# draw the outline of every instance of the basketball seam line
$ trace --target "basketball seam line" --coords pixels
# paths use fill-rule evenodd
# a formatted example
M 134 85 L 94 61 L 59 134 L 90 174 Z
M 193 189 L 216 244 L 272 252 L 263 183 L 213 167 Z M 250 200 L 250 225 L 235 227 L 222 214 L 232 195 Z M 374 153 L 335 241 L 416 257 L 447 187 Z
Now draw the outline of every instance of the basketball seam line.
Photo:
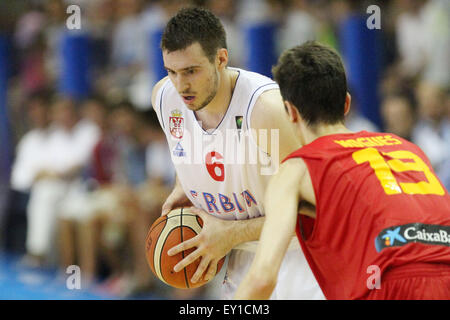
M 158 268 L 156 267 L 157 263 L 154 263 L 155 268 L 155 272 L 156 270 L 158 275 L 158 269 L 159 271 L 160 279 L 167 284 L 169 284 L 164 277 L 163 273 L 161 269 L 161 263 L 163 251 L 162 248 L 164 248 L 166 242 L 169 237 L 170 233 L 179 228 L 175 225 L 173 228 L 168 230 L 167 235 L 164 240 L 161 246 L 161 250 L 159 255 L 159 259 Z M 159 223 L 166 222 L 166 226 L 163 227 L 163 231 L 169 224 L 168 219 L 173 218 L 171 217 L 167 217 L 167 218 Z M 161 232 L 158 236 L 155 247 L 157 246 L 161 237 Z M 176 217 L 180 216 L 181 219 L 181 213 L 177 215 L 172 217 Z M 155 251 L 153 255 L 155 258 Z
M 181 208 L 180 217 L 180 226 L 181 244 L 183 241 L 183 209 L 185 208 Z M 187 271 L 185 266 L 183 269 L 185 280 L 185 281 L 187 288 L 190 288 L 188 279 L 187 278 Z M 182 251 L 182 259 L 184 259 L 184 251 Z
M 163 220 L 159 222 L 159 223 L 149 230 L 149 233 L 160 224 L 168 220 L 169 219 L 174 218 L 179 216 L 177 215 L 173 215 L 175 216 L 167 217 L 166 220 Z M 198 215 L 192 214 L 183 214 L 186 216 L 196 216 Z
M 168 283 L 164 278 L 163 271 L 162 273 L 161 266 L 161 262 L 163 250 L 161 249 L 159 255 L 160 255 L 159 260 L 159 266 L 161 277 L 166 284 L 168 284 Z M 175 228 L 174 229 L 169 231 L 166 238 L 165 238 L 161 248 L 163 248 L 165 247 L 165 244 L 167 240 L 168 239 L 170 234 Z M 161 232 L 158 237 L 158 242 L 161 235 Z M 156 268 L 155 269 L 156 271 Z

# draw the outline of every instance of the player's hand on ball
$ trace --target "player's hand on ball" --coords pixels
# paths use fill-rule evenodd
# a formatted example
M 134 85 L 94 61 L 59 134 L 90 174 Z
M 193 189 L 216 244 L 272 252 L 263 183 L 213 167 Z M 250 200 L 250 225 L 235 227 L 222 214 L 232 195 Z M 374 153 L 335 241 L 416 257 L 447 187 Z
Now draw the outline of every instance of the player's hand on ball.
M 188 207 L 192 206 L 192 204 L 185 194 L 182 188 L 176 187 L 175 187 L 173 191 L 171 193 L 167 198 L 162 207 L 162 211 L 161 216 L 165 216 L 166 215 L 172 210 L 181 207 Z
M 196 236 L 170 249 L 167 253 L 171 256 L 188 249 L 196 247 L 196 250 L 187 256 L 174 267 L 174 271 L 178 272 L 188 265 L 201 258 L 199 265 L 191 280 L 194 283 L 201 279 L 201 276 L 204 274 L 203 280 L 209 281 L 215 276 L 218 262 L 235 246 L 232 235 L 233 229 L 233 221 L 224 220 L 217 218 L 198 208 L 190 208 L 190 212 L 197 214 L 203 221 L 203 227 L 201 232 Z

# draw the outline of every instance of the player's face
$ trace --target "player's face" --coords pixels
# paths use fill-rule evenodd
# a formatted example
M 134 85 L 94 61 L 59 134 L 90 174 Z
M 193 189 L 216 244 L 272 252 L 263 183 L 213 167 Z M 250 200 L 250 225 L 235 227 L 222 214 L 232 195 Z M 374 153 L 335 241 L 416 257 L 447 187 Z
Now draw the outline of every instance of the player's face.
M 188 108 L 194 111 L 198 111 L 208 105 L 216 95 L 219 85 L 219 72 L 215 64 L 210 62 L 199 43 L 194 43 L 185 49 L 171 52 L 164 51 L 163 56 L 164 64 L 170 79 L 176 88 L 181 97 Z

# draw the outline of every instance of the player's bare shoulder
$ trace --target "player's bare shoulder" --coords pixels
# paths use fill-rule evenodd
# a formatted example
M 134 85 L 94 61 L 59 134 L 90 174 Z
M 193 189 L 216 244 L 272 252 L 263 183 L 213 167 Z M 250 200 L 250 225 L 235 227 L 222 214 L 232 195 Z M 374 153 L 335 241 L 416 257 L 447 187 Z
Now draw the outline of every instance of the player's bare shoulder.
M 307 167 L 305 163 L 302 158 L 291 158 L 281 164 L 279 170 L 277 174 L 272 180 L 278 180 L 284 184 L 286 188 L 297 188 L 304 179 L 308 172 Z
M 292 198 L 301 200 L 301 183 L 307 171 L 305 163 L 301 158 L 292 158 L 281 164 L 276 174 L 271 178 L 265 193 L 265 207 L 267 208 L 280 206 L 280 202 L 284 202 L 284 199 L 291 197 Z
M 300 198 L 304 200 L 313 205 L 316 205 L 316 201 L 314 189 L 307 165 L 303 159 L 298 157 L 289 159 L 282 164 L 279 171 L 286 188 L 289 189 L 295 189 L 300 194 Z
M 169 77 L 167 76 L 157 82 L 154 86 L 152 90 L 152 95 L 151 99 L 152 105 L 155 105 L 156 97 L 159 90 L 166 82 L 167 81 L 169 81 Z
M 279 89 L 273 89 L 263 92 L 258 98 L 255 103 L 251 118 L 251 127 L 257 129 L 270 128 L 279 121 L 284 119 L 286 115 L 284 111 L 284 105 L 282 97 L 280 93 Z
M 260 148 L 268 154 L 270 150 L 269 146 L 275 141 L 271 141 L 271 130 L 278 130 L 279 156 L 279 160 L 284 159 L 289 154 L 301 146 L 300 142 L 294 133 L 294 128 L 286 111 L 282 97 L 279 89 L 273 89 L 265 92 L 260 95 L 255 103 L 252 114 L 251 113 L 250 124 L 252 129 L 259 130 L 263 129 L 268 130 L 267 135 L 268 144 L 265 146 L 258 143 Z

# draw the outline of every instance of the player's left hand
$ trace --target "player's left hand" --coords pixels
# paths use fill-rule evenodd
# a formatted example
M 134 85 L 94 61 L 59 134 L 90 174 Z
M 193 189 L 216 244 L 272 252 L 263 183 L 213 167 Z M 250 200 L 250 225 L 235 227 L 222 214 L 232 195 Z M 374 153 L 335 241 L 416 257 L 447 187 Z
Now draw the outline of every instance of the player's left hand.
M 185 250 L 196 247 L 196 250 L 188 255 L 174 267 L 174 271 L 178 272 L 201 257 L 201 261 L 191 280 L 194 283 L 201 279 L 201 275 L 205 274 L 203 279 L 209 281 L 215 276 L 218 262 L 235 246 L 233 232 L 233 221 L 229 221 L 217 218 L 198 208 L 190 208 L 190 212 L 197 214 L 203 221 L 203 227 L 201 232 L 196 236 L 175 246 L 168 251 L 169 256 L 175 255 Z

